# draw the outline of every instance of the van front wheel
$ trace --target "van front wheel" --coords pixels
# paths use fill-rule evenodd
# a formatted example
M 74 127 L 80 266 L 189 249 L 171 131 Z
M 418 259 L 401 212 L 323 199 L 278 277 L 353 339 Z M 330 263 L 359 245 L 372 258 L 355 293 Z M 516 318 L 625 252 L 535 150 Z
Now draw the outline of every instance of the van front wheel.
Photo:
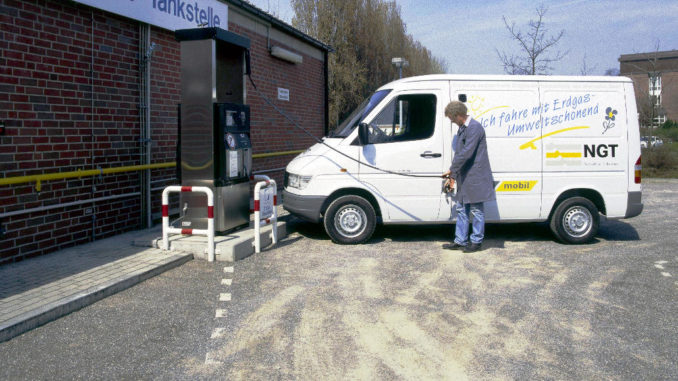
M 550 223 L 550 227 L 555 236 L 564 243 L 575 244 L 580 244 L 590 242 L 597 233 L 600 218 L 598 208 L 589 200 L 582 197 L 573 197 L 565 200 L 559 204 L 552 216 Z
M 367 241 L 372 235 L 376 226 L 376 214 L 374 209 L 370 202 L 361 197 L 352 195 L 346 195 L 338 198 L 331 202 L 324 215 L 323 221 L 326 232 L 334 242 L 342 244 L 358 244 Z

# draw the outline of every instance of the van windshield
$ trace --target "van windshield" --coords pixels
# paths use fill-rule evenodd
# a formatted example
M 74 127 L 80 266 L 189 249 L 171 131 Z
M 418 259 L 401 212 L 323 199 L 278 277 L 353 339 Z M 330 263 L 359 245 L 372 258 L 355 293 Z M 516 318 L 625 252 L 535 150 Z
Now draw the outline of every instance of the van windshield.
M 382 90 L 376 92 L 366 99 L 342 122 L 331 136 L 332 137 L 347 137 L 353 130 L 386 96 L 392 90 Z

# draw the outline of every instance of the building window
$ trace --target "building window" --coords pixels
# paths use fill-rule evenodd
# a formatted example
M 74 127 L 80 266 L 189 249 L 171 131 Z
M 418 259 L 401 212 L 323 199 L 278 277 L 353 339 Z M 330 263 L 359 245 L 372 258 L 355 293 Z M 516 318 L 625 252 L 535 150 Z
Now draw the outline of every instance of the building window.
M 651 104 L 656 107 L 662 106 L 661 105 L 661 95 L 651 95 Z
M 661 75 L 656 75 L 654 76 L 650 76 L 649 81 L 649 94 L 652 99 L 655 106 L 661 106 Z

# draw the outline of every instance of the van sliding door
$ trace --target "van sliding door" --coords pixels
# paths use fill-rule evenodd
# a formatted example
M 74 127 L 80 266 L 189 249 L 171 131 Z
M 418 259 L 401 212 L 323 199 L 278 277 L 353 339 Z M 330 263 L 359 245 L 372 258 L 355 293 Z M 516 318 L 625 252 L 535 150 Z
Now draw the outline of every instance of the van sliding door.
M 494 82 L 474 81 L 451 81 L 451 99 L 456 100 L 464 94 L 470 117 L 477 121 L 485 128 L 490 164 L 493 172 L 497 201 L 485 204 L 486 221 L 534 220 L 539 217 L 541 206 L 542 172 L 542 124 L 541 120 L 542 106 L 539 101 L 539 93 L 535 82 L 498 81 Z M 459 127 L 453 124 L 452 131 L 453 141 Z M 449 211 L 451 219 L 456 217 L 452 204 Z

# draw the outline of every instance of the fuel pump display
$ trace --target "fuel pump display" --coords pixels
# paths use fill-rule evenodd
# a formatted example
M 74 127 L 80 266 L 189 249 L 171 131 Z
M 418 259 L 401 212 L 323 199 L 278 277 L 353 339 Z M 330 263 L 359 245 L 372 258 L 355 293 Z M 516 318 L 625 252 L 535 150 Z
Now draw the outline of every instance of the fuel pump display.
M 240 180 L 244 180 L 248 181 L 251 174 L 252 160 L 252 150 L 250 138 L 250 119 L 249 106 L 229 103 L 224 103 L 220 104 L 215 104 L 215 119 L 217 124 L 215 141 L 219 144 L 217 151 L 219 155 L 217 164 L 215 168 L 216 172 L 215 176 L 218 186 L 223 186 Z

